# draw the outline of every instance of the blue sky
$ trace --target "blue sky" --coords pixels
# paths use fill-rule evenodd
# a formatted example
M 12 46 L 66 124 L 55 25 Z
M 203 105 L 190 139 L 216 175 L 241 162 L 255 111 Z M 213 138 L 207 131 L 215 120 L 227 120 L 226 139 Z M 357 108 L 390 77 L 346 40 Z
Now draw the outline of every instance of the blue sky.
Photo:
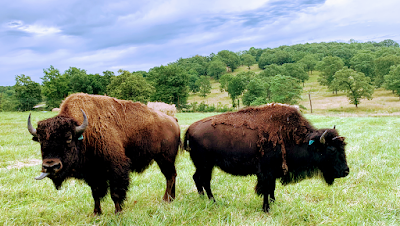
M 15 75 L 25 74 L 41 84 L 44 69 L 52 65 L 62 73 L 71 66 L 87 70 L 87 73 L 101 73 L 106 70 L 117 72 L 119 68 L 131 71 L 143 70 L 147 71 L 154 66 L 165 65 L 182 57 L 187 58 L 197 54 L 205 56 L 226 49 L 232 51 L 248 50 L 250 47 L 263 48 L 303 43 L 339 41 L 348 42 L 351 38 L 360 41 L 374 41 L 379 42 L 385 39 L 392 39 L 400 44 L 400 0 L 383 0 L 379 1 L 365 0 L 297 0 L 293 1 L 243 0 L 115 0 L 111 1 L 71 0 L 66 1 L 46 0 L 15 0 L 2 2 L 0 10 L 0 86 L 15 85 Z

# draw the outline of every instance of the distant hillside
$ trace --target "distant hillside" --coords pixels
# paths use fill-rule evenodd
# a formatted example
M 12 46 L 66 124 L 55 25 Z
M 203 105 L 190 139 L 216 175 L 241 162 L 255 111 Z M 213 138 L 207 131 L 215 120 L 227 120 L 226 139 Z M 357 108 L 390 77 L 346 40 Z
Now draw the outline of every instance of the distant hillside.
M 395 96 L 392 92 L 381 88 L 375 90 L 373 96 L 373 100 L 362 99 L 360 104 L 357 109 L 353 104 L 350 104 L 346 94 L 342 92 L 338 92 L 338 94 L 334 94 L 325 87 L 320 85 L 317 81 L 319 75 L 319 71 L 313 71 L 312 75 L 310 75 L 310 79 L 306 81 L 303 89 L 302 100 L 298 103 L 307 109 L 301 110 L 305 113 L 311 113 L 310 103 L 308 94 L 310 93 L 313 113 L 318 114 L 338 114 L 347 115 L 351 114 L 364 115 L 373 115 L 400 114 L 400 102 L 399 97 Z M 200 103 L 203 101 L 207 104 L 217 104 L 218 102 L 231 106 L 231 100 L 229 97 L 227 92 L 220 92 L 219 88 L 221 84 L 217 81 L 212 79 L 212 88 L 211 93 L 206 98 L 200 97 L 198 93 L 189 95 L 188 103 L 196 102 Z M 247 66 L 241 66 L 235 70 L 233 74 L 248 70 Z M 256 64 L 251 67 L 251 71 L 258 73 L 261 71 Z M 241 108 L 243 105 L 241 101 Z

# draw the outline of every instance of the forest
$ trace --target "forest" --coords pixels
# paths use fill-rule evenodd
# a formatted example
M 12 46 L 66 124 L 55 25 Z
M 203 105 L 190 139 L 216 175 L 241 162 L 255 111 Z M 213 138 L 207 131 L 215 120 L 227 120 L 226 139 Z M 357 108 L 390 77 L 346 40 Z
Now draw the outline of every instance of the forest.
M 254 106 L 274 102 L 292 104 L 297 104 L 301 98 L 304 84 L 315 71 L 319 72 L 318 83 L 333 93 L 344 92 L 350 103 L 358 107 L 362 99 L 371 99 L 375 89 L 382 88 L 390 91 L 400 98 L 400 49 L 398 43 L 389 39 L 378 42 L 358 42 L 354 40 L 347 42 L 328 42 L 299 44 L 265 49 L 252 47 L 247 50 L 236 52 L 225 50 L 205 56 L 196 55 L 188 58 L 181 58 L 167 65 L 156 66 L 146 71 L 128 71 L 121 68 L 116 74 L 112 71 L 103 71 L 102 73 L 90 74 L 84 69 L 72 67 L 62 72 L 52 66 L 43 70 L 43 75 L 41 84 L 31 80 L 29 75 L 15 75 L 15 86 L 0 87 L 0 111 L 26 111 L 35 108 L 46 110 L 59 107 L 63 99 L 70 94 L 80 92 L 103 95 L 145 103 L 149 101 L 159 101 L 176 105 L 178 109 L 186 111 L 195 111 L 199 110 L 197 103 L 188 103 L 189 94 L 205 97 L 211 93 L 211 81 L 219 83 L 220 92 L 227 92 L 231 100 L 230 104 L 211 109 L 215 111 L 228 111 L 240 106 L 240 99 L 243 106 Z M 243 65 L 249 70 L 243 70 L 238 73 L 234 71 Z M 255 71 L 250 68 L 255 65 L 260 69 Z

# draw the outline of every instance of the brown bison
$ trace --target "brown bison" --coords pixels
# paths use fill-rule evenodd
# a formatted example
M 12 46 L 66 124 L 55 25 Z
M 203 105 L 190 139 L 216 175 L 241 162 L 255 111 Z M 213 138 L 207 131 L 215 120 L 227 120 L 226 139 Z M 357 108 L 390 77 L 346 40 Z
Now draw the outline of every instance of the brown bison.
M 101 214 L 100 200 L 105 196 L 110 188 L 111 197 L 115 204 L 115 213 L 122 211 L 121 206 L 126 197 L 126 192 L 129 185 L 129 175 L 130 171 L 142 172 L 155 160 L 158 164 L 167 181 L 166 190 L 163 199 L 168 202 L 175 198 L 175 184 L 176 172 L 174 164 L 180 142 L 180 130 L 176 119 L 160 112 L 151 109 L 141 103 L 121 100 L 105 96 L 81 94 L 73 94 L 66 98 L 62 104 L 60 113 L 56 116 L 39 122 L 37 129 L 33 129 L 29 114 L 28 123 L 28 129 L 33 136 L 33 140 L 40 143 L 42 156 L 42 174 L 37 179 L 50 178 L 58 190 L 65 179 L 72 178 L 83 179 L 91 188 L 94 201 L 94 214 Z
M 184 140 L 184 149 L 190 151 L 191 158 L 196 168 L 193 178 L 199 194 L 203 195 L 205 190 L 209 198 L 214 200 L 210 185 L 212 170 L 215 165 L 226 172 L 235 175 L 256 175 L 258 180 L 255 190 L 260 195 L 264 195 L 263 210 L 269 212 L 269 197 L 273 202 L 275 198 L 274 194 L 276 178 L 280 178 L 282 184 L 294 183 L 306 178 L 321 174 L 328 185 L 333 184 L 335 178 L 344 177 L 349 174 L 349 168 L 346 161 L 344 137 L 339 136 L 335 129 L 315 129 L 299 112 L 296 108 L 287 105 L 277 104 L 271 104 L 260 107 L 252 107 L 233 113 L 227 113 L 209 117 L 194 123 L 187 130 Z

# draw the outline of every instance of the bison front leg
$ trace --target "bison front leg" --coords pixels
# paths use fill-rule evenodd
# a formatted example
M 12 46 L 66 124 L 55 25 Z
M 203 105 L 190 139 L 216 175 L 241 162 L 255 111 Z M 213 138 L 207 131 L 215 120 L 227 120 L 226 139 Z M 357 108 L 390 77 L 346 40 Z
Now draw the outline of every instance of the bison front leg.
M 94 200 L 94 215 L 98 215 L 102 214 L 101 206 L 100 202 L 103 197 L 107 194 L 107 183 L 105 182 L 102 183 L 93 185 L 90 185 L 92 191 L 92 195 Z
M 275 201 L 275 197 L 274 192 L 276 184 L 276 179 L 271 176 L 267 176 L 260 174 L 257 175 L 258 178 L 258 182 L 256 187 L 256 191 L 258 195 L 263 195 L 263 211 L 265 212 L 269 212 L 270 206 L 270 202 L 274 202 Z
M 121 167 L 113 173 L 112 178 L 111 180 L 110 178 L 110 187 L 111 197 L 115 205 L 115 213 L 118 213 L 122 211 L 122 205 L 126 197 L 126 193 L 128 189 L 129 185 L 129 167 L 125 167 L 123 168 Z

